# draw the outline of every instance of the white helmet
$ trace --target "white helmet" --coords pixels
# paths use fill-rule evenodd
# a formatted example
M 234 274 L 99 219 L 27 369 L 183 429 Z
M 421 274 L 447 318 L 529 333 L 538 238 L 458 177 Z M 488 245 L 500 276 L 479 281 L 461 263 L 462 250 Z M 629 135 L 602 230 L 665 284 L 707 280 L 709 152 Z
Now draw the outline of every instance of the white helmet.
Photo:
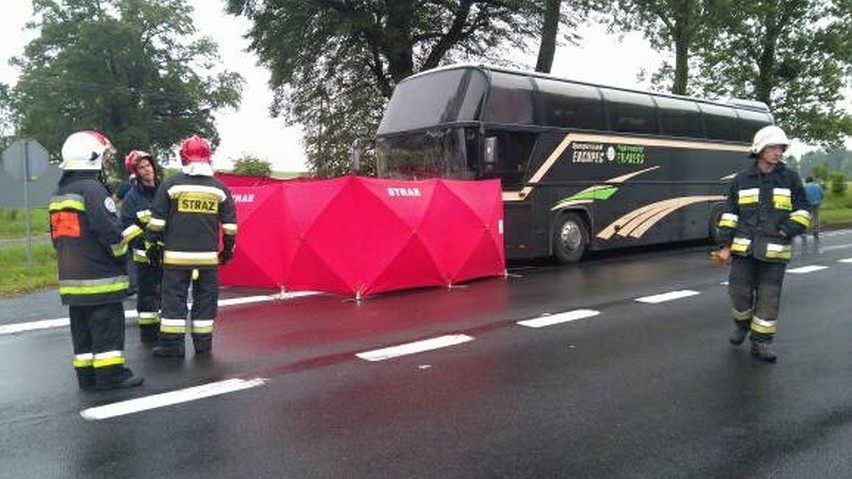
M 111 143 L 103 134 L 93 131 L 82 131 L 73 134 L 68 137 L 64 143 L 61 152 L 63 161 L 59 166 L 64 170 L 101 170 L 103 165 L 116 151 Z
M 790 141 L 785 133 L 780 127 L 774 125 L 770 125 L 760 129 L 755 133 L 751 149 L 751 154 L 755 156 L 759 154 L 762 150 L 768 146 L 783 146 L 785 150 L 789 146 Z

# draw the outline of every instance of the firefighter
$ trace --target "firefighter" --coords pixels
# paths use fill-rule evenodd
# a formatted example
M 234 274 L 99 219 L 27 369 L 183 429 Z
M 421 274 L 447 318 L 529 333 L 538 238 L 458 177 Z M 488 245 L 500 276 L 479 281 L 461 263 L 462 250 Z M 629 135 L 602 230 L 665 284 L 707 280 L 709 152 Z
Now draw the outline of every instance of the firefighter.
M 787 168 L 781 158 L 790 142 L 782 128 L 773 125 L 757 130 L 750 151 L 754 163 L 737 173 L 732 183 L 724 211 L 719 220 L 720 234 L 720 249 L 717 255 L 723 261 L 731 261 L 729 291 L 735 328 L 729 339 L 732 345 L 741 345 L 750 333 L 752 356 L 767 362 L 776 362 L 777 356 L 772 345 L 778 317 L 781 292 L 786 266 L 791 257 L 793 238 L 808 229 L 811 217 L 801 179 L 795 171 Z
M 148 223 L 148 229 L 152 234 L 149 239 L 149 260 L 156 262 L 161 261 L 163 269 L 162 292 L 162 311 L 159 336 L 153 354 L 159 357 L 185 357 L 184 337 L 189 328 L 196 354 L 210 353 L 212 346 L 214 323 L 217 313 L 218 289 L 218 265 L 229 262 L 234 252 L 237 230 L 235 205 L 229 189 L 213 175 L 208 141 L 199 136 L 194 135 L 182 141 L 180 149 L 182 172 L 164 181 L 158 190 L 152 208 L 152 216 Z M 187 300 L 191 283 L 193 300 L 189 323 L 187 319 Z M 222 239 L 223 249 L 219 252 L 220 224 L 223 232 Z M 162 251 L 156 246 L 162 242 Z
M 133 149 L 127 156 L 125 164 L 131 177 L 135 178 L 121 204 L 121 222 L 126 236 L 130 241 L 132 262 L 129 263 L 128 271 L 136 271 L 138 287 L 137 302 L 138 321 L 141 341 L 145 343 L 152 343 L 156 341 L 160 325 L 160 290 L 162 270 L 159 264 L 152 264 L 147 257 L 143 234 L 151 215 L 151 206 L 159 184 L 157 163 L 149 153 Z
M 68 305 L 74 354 L 73 361 L 80 389 L 112 389 L 139 386 L 144 378 L 133 374 L 124 364 L 125 318 L 122 300 L 127 296 L 128 280 L 125 269 L 128 238 L 122 236 L 115 203 L 101 179 L 102 166 L 114 152 L 111 142 L 99 132 L 81 131 L 68 136 L 62 148 L 62 174 L 56 191 L 49 203 L 51 239 L 56 250 L 58 264 L 59 292 L 63 304 Z

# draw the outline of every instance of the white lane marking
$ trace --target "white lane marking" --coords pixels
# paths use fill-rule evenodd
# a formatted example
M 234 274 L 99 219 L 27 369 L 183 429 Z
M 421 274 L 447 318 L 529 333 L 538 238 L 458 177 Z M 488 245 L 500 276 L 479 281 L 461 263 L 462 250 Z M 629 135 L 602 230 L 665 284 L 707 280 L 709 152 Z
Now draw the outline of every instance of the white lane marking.
M 600 311 L 585 309 L 581 309 L 549 315 L 544 315 L 538 318 L 526 320 L 518 321 L 517 324 L 524 326 L 535 328 L 539 328 L 553 325 L 592 317 L 600 314 Z
M 726 279 L 726 281 L 723 281 L 719 284 L 725 286 L 729 285 L 729 283 Z
M 788 273 L 797 274 L 804 274 L 829 268 L 827 266 L 815 265 L 808 265 L 810 266 L 805 266 L 787 270 Z
M 201 399 L 260 386 L 267 382 L 268 378 L 258 378 L 247 380 L 235 378 L 185 389 L 138 398 L 86 409 L 80 413 L 83 418 L 91 421 L 107 419 L 113 417 L 131 414 L 143 411 Z
M 842 259 L 837 262 L 841 263 L 852 263 L 852 258 L 848 258 L 846 259 Z
M 64 318 L 41 320 L 31 322 L 0 325 L 0 335 L 11 334 L 28 331 L 65 327 L 69 326 L 71 320 L 67 317 Z M 293 292 L 291 293 L 282 293 L 274 295 L 262 295 L 243 297 L 224 299 L 218 301 L 218 307 L 224 307 L 278 300 L 287 300 L 302 297 L 316 295 L 321 293 L 315 292 Z M 125 318 L 134 318 L 139 316 L 137 310 L 134 309 L 130 310 L 125 310 Z
M 357 353 L 356 356 L 367 361 L 380 361 L 406 355 L 418 353 L 464 343 L 475 339 L 471 336 L 460 334 L 458 335 L 447 335 L 438 337 L 381 349 Z
M 20 332 L 35 330 L 63 327 L 69 326 L 70 322 L 70 318 L 60 318 L 58 319 L 44 320 L 25 323 L 21 323 L 5 325 L 0 326 L 0 335 L 8 334 L 12 334 Z
M 691 290 L 681 290 L 644 297 L 636 298 L 635 301 L 653 304 L 674 300 L 699 294 L 699 292 Z

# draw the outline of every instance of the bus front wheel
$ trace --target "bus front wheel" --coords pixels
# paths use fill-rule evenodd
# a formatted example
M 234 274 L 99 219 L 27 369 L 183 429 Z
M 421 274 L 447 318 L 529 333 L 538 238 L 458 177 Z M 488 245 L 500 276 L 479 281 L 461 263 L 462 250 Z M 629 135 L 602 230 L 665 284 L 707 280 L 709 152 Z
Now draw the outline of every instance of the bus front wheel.
M 584 221 L 581 216 L 575 213 L 565 213 L 556 223 L 553 232 L 553 248 L 554 254 L 558 262 L 563 263 L 574 263 L 580 260 L 585 252 L 588 242 L 588 230 Z

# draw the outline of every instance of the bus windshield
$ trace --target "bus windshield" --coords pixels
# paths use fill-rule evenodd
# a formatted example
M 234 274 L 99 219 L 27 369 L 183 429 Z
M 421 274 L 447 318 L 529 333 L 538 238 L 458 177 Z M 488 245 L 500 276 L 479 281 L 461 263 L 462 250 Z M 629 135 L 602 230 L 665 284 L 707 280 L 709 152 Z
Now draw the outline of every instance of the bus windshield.
M 429 178 L 441 178 L 472 179 L 476 177 L 476 153 L 470 150 L 476 149 L 476 136 L 475 129 L 455 128 L 443 128 L 378 138 L 376 144 L 378 176 L 384 178 L 407 179 L 415 180 Z

